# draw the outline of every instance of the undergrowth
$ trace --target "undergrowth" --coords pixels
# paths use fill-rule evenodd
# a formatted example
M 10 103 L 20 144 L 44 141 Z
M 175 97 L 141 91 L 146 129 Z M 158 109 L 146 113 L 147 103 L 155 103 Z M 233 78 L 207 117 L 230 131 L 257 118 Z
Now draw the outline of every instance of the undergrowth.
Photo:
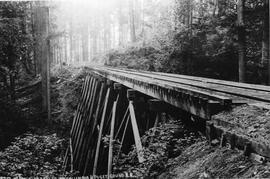
M 31 176 L 47 177 L 58 176 L 62 174 L 61 168 L 62 166 L 62 158 L 61 158 L 63 150 L 63 140 L 56 136 L 56 134 L 48 135 L 41 136 L 33 134 L 27 134 L 16 138 L 14 142 L 2 152 L 0 152 L 0 176 L 11 177 L 33 177 Z
M 136 176 L 143 177 L 150 177 L 152 178 L 157 176 L 171 166 L 173 163 L 170 162 L 170 159 L 179 156 L 184 149 L 189 146 L 201 140 L 202 136 L 197 132 L 189 128 L 183 123 L 179 120 L 172 120 L 161 124 L 156 128 L 152 128 L 145 133 L 142 138 L 143 151 L 139 151 L 142 153 L 145 160 L 143 163 L 139 163 L 135 146 L 133 146 L 133 150 L 127 154 L 122 153 L 118 156 L 114 154 L 114 173 L 121 173 L 126 171 L 132 173 Z M 116 146 L 116 150 L 120 149 Z M 116 145 L 120 145 L 117 142 Z
M 52 119 L 55 125 L 57 125 L 63 133 L 68 134 L 71 127 L 75 112 L 77 108 L 78 101 L 80 100 L 81 92 L 84 81 L 87 74 L 87 68 L 77 68 L 65 66 L 60 67 L 55 67 L 52 71 L 52 76 L 51 81 L 52 85 L 51 90 L 51 97 L 53 109 L 52 114 Z

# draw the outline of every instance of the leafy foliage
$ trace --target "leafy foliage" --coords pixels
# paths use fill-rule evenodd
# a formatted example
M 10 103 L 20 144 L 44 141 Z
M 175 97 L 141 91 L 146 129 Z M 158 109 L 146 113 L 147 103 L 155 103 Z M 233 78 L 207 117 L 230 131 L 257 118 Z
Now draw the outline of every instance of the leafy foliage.
M 0 15 L 1 19 L 0 26 L 0 41 L 4 43 L 0 43 L 0 78 L 4 83 L 6 88 L 10 87 L 13 84 L 8 84 L 7 76 L 11 76 L 17 79 L 21 77 L 26 78 L 24 77 L 27 73 L 29 75 L 33 74 L 34 67 L 32 62 L 33 38 L 29 30 L 29 21 L 29 14 L 30 2 L 16 2 L 2 1 L 0 4 L 1 13 Z M 24 76 L 18 76 L 20 75 L 24 74 Z
M 56 134 L 45 136 L 40 136 L 31 134 L 27 134 L 27 135 L 16 138 L 12 145 L 7 148 L 2 152 L 0 152 L 0 176 L 19 177 L 29 177 L 33 176 L 48 177 L 57 176 L 61 174 L 61 170 L 62 160 L 61 155 L 63 152 L 63 140 L 58 138 Z
M 162 12 L 167 15 L 157 21 L 153 21 L 150 28 L 146 28 L 147 34 L 143 43 L 139 42 L 124 50 L 113 51 L 108 54 L 107 64 L 114 66 L 121 65 L 130 68 L 168 72 L 199 76 L 237 81 L 238 79 L 238 68 L 237 21 L 236 2 L 232 0 L 220 1 L 217 5 L 210 1 L 199 2 L 191 0 L 176 1 L 173 7 L 173 12 L 167 11 L 163 7 Z M 246 1 L 245 26 L 247 33 L 247 48 L 246 52 L 247 76 L 247 82 L 266 84 L 267 72 L 266 74 L 267 64 L 262 62 L 262 25 L 264 11 L 263 8 L 263 1 L 251 1 Z M 190 20 L 191 16 L 187 9 L 191 8 L 193 13 L 192 22 Z M 139 53 L 146 50 L 149 53 L 143 54 Z M 171 15 L 173 13 L 174 21 Z M 162 8 L 162 6 L 157 7 Z
M 25 118 L 21 112 L 20 113 L 21 109 L 18 106 L 11 103 L 4 103 L 0 101 L 0 117 L 1 115 L 0 121 L 1 125 L 0 126 L 0 145 L 1 143 L 0 149 L 2 149 L 8 145 L 14 137 L 21 134 L 26 131 L 26 130 L 28 126 L 27 126 Z
M 114 158 L 115 165 L 114 172 L 120 172 L 126 171 L 134 173 L 137 176 L 150 177 L 152 178 L 163 172 L 166 168 L 170 167 L 172 163 L 169 162 L 170 158 L 174 158 L 181 154 L 182 151 L 187 147 L 199 141 L 202 137 L 195 131 L 193 131 L 180 121 L 169 120 L 169 122 L 161 124 L 159 127 L 153 128 L 146 132 L 144 136 L 142 136 L 142 142 L 144 147 L 142 152 L 145 159 L 146 159 L 141 165 L 138 161 L 137 156 L 137 152 L 135 146 L 133 146 L 133 150 L 126 155 L 122 153 Z
M 29 83 L 33 77 L 34 69 L 32 56 L 33 44 L 33 38 L 29 30 L 30 24 L 31 24 L 30 17 L 31 16 L 30 9 L 31 2 L 13 1 L 1 1 L 0 4 L 0 53 L 0 94 L 1 98 L 0 103 L 1 108 L 0 111 L 1 116 L 0 120 L 1 124 L 0 128 L 1 134 L 0 140 L 3 148 L 4 148 L 11 138 L 24 132 L 26 128 L 25 119 L 26 118 L 23 114 L 22 108 L 16 100 L 15 89 L 23 86 Z

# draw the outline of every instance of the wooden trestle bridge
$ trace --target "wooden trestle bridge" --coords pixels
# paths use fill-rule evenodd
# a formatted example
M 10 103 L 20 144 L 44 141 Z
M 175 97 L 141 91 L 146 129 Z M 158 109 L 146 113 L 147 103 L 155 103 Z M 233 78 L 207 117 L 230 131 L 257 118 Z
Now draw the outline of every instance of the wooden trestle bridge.
M 119 139 L 122 143 L 127 142 L 134 141 L 136 147 L 139 163 L 145 160 L 141 154 L 142 146 L 140 135 L 146 130 L 156 125 L 162 112 L 179 110 L 184 111 L 194 120 L 203 125 L 205 131 L 205 122 L 210 120 L 212 115 L 216 114 L 221 111 L 229 109 L 235 105 L 257 103 L 270 103 L 270 88 L 262 85 L 255 85 L 189 76 L 155 72 L 128 70 L 106 67 L 91 67 L 89 74 L 86 78 L 83 88 L 82 93 L 74 119 L 71 131 L 70 146 L 66 154 L 64 165 L 67 170 L 78 170 L 82 176 L 101 174 L 104 171 L 110 174 L 112 169 L 113 150 L 113 143 L 115 139 Z M 102 138 L 107 135 L 110 137 L 109 144 L 109 148 L 105 148 Z M 132 140 L 124 135 L 129 132 Z M 143 117 L 143 113 L 152 114 Z M 129 129 L 128 124 L 131 126 Z

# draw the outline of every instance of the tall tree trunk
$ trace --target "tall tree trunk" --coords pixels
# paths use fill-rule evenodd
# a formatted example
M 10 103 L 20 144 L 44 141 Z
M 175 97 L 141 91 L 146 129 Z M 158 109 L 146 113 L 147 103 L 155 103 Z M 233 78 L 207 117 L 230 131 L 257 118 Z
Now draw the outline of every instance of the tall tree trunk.
M 245 59 L 245 54 L 246 50 L 245 43 L 245 29 L 244 18 L 245 0 L 238 0 L 237 8 L 238 26 L 238 44 L 239 62 L 239 82 L 245 82 L 245 68 L 246 64 Z
M 187 16 L 186 23 L 187 27 L 191 27 L 192 19 L 192 2 L 193 4 L 192 0 L 185 1 L 187 2 L 187 9 L 186 18 Z
M 142 0 L 141 3 L 141 26 L 142 40 L 143 40 L 142 45 L 145 46 L 145 21 L 144 23 L 145 18 L 144 5 L 144 0 Z
M 89 56 L 88 55 L 89 51 L 88 53 L 88 47 L 89 49 L 88 44 L 88 24 L 86 24 L 83 29 L 82 32 L 82 52 L 83 60 L 84 62 L 88 61 Z
M 36 5 L 33 10 L 34 10 L 33 17 L 33 28 L 34 36 L 33 34 L 34 38 L 34 53 L 35 69 L 35 75 L 40 74 L 41 70 L 41 65 L 40 58 L 41 60 L 40 54 L 41 54 L 39 50 L 40 48 L 40 43 L 41 41 L 40 36 L 38 32 L 40 28 L 38 24 L 38 22 L 40 18 L 38 12 L 38 8 Z
M 68 53 L 68 40 L 67 36 L 64 36 L 64 47 L 65 57 L 65 61 L 68 65 L 69 64 Z
M 111 35 L 110 42 L 110 48 L 114 48 L 115 46 L 115 40 L 116 34 L 115 29 L 115 25 L 114 22 L 111 26 L 111 32 L 109 33 L 111 33 L 110 37 Z
M 70 49 L 69 52 L 70 54 L 69 53 L 70 57 L 70 62 L 72 63 L 74 57 L 74 53 L 73 40 L 74 40 L 73 37 L 73 25 L 72 20 L 70 20 L 69 29 L 70 27 L 69 32 L 69 38 L 70 46 L 69 44 Z
M 107 50 L 110 50 L 112 45 L 112 40 L 111 42 L 112 38 L 111 29 L 111 24 L 108 24 L 107 35 Z
M 52 62 L 53 64 L 57 64 L 56 59 L 56 53 L 55 44 L 52 46 L 53 51 L 52 55 L 53 53 L 53 57 L 52 60 L 53 58 Z
M 108 39 L 109 41 L 108 36 L 109 31 L 108 33 L 109 28 L 108 26 L 110 25 L 109 18 L 110 17 L 104 14 L 103 17 L 103 29 L 104 27 L 103 36 L 103 49 L 105 54 L 108 49 Z
M 129 6 L 130 22 L 130 33 L 131 41 L 132 43 L 136 42 L 136 38 L 135 25 L 135 19 L 134 4 L 134 0 L 130 0 L 129 2 Z
M 119 27 L 118 31 L 119 39 L 118 39 L 119 41 L 118 45 L 121 46 L 123 42 L 123 22 L 122 7 L 122 2 L 119 3 L 118 14 L 118 19 Z
M 95 58 L 97 54 L 97 43 L 98 45 L 97 38 L 97 31 L 96 33 L 95 29 L 92 37 L 93 39 L 92 50 L 93 48 L 92 52 L 93 58 Z
M 262 47 L 262 64 L 266 64 L 268 63 L 269 55 L 269 0 L 264 0 L 264 13 L 263 26 L 263 30 Z M 269 74 L 268 84 L 270 85 L 270 76 Z M 270 73 L 270 70 L 269 71 Z
M 214 0 L 214 5 L 213 12 L 213 16 L 216 16 L 216 12 L 219 6 L 219 0 Z M 218 11 L 219 11 L 219 10 L 218 9 Z
M 76 62 L 79 62 L 80 60 L 80 44 L 81 46 L 80 41 L 80 36 L 77 34 L 76 33 L 75 40 L 75 54 Z
M 39 48 L 40 48 L 39 53 L 40 51 L 40 58 L 42 85 L 42 112 L 46 112 L 48 121 L 49 123 L 51 122 L 50 117 L 50 61 L 50 57 L 49 53 L 50 49 L 49 48 L 50 46 L 48 38 L 49 30 L 49 8 L 45 6 L 41 7 L 38 7 L 37 11 L 38 17 L 39 17 L 37 23 L 36 21 L 38 28 L 38 33 L 40 36 L 40 40 L 41 40 Z
M 200 3 L 199 8 L 199 16 L 201 19 L 204 15 L 204 9 L 203 4 L 203 0 L 200 0 L 199 3 Z
M 36 54 L 35 54 L 36 52 L 35 47 L 36 49 L 35 44 L 35 21 L 34 23 L 35 17 L 35 10 L 32 3 L 30 3 L 31 12 L 32 12 L 30 17 L 32 18 L 30 18 L 31 22 L 31 31 L 30 35 L 31 34 L 34 41 L 33 42 L 33 55 L 32 66 L 33 64 L 34 75 L 37 75 L 37 69 L 36 65 L 37 67 L 36 60 Z
M 270 86 L 270 44 L 268 44 L 268 83 Z M 270 5 L 269 1 L 267 1 L 268 3 L 269 8 L 268 9 L 268 43 L 270 43 L 270 30 L 269 25 L 270 27 L 269 23 L 270 17 Z
M 10 83 L 10 94 L 11 100 L 14 104 L 15 103 L 15 99 L 16 101 L 15 96 L 15 76 L 13 71 L 11 71 L 9 75 Z

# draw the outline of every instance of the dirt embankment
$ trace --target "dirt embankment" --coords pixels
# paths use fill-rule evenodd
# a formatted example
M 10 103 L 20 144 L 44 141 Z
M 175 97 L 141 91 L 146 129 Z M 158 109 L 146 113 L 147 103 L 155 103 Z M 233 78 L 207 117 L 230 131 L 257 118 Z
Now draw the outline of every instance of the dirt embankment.
M 174 165 L 167 169 L 167 171 L 160 175 L 158 178 L 270 178 L 270 166 L 266 163 L 258 163 L 252 160 L 248 157 L 244 155 L 242 150 L 234 149 L 234 150 L 218 145 L 214 147 L 210 145 L 208 141 L 204 140 L 205 141 L 198 142 L 186 148 L 178 157 L 173 160 Z M 252 140 L 259 142 L 263 142 L 269 146 L 270 129 L 270 122 L 269 118 L 270 114 L 270 110 L 262 107 L 244 105 L 235 108 L 229 112 L 225 112 L 215 115 L 213 121 L 220 120 L 219 124 L 227 124 L 223 126 L 226 130 L 234 133 L 237 135 L 245 136 Z
M 255 163 L 248 159 L 248 157 L 244 156 L 242 151 L 235 150 L 231 150 L 226 148 L 213 147 L 209 145 L 207 141 L 203 141 L 192 145 L 189 147 L 178 157 L 174 159 L 175 165 L 170 168 L 164 173 L 157 178 L 163 179 L 176 178 L 254 178 L 252 177 L 261 178 L 266 178 L 270 177 L 270 167 L 262 164 Z
M 244 135 L 253 140 L 266 143 L 268 145 L 270 145 L 270 110 L 259 106 L 249 105 L 244 105 L 234 108 L 232 111 L 228 112 L 224 112 L 219 114 L 215 116 L 214 117 L 215 123 L 218 119 L 219 121 L 223 121 L 228 125 L 224 126 L 229 130 L 234 132 L 240 135 Z

